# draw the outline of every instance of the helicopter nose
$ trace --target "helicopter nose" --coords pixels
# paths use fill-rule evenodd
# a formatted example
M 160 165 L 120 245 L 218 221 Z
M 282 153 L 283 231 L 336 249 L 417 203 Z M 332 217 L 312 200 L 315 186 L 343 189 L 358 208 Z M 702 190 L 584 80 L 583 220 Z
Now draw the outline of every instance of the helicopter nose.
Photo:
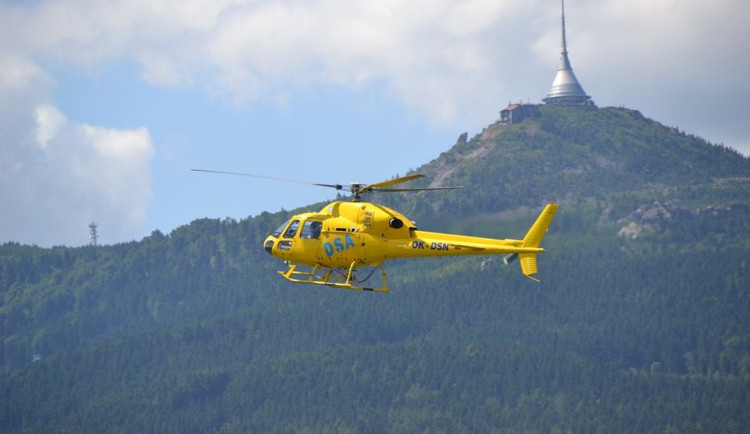
M 269 236 L 264 243 L 264 249 L 268 254 L 272 254 L 272 250 L 275 242 L 274 238 L 273 238 Z

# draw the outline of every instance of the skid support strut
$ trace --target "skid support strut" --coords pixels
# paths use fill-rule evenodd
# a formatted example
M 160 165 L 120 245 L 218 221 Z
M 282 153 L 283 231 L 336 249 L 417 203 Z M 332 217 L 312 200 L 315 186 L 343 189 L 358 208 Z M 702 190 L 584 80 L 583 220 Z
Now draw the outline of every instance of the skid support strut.
M 278 273 L 290 282 L 321 285 L 343 289 L 368 291 L 386 293 L 390 292 L 386 283 L 386 273 L 385 268 L 381 263 L 378 267 L 380 268 L 382 277 L 382 287 L 377 288 L 361 286 L 361 283 L 365 282 L 371 277 L 375 270 L 362 280 L 355 279 L 355 273 L 357 262 L 355 261 L 346 269 L 337 269 L 328 267 L 324 267 L 319 264 L 314 265 L 311 269 L 307 270 L 299 269 L 300 264 L 288 263 L 288 271 L 278 271 Z

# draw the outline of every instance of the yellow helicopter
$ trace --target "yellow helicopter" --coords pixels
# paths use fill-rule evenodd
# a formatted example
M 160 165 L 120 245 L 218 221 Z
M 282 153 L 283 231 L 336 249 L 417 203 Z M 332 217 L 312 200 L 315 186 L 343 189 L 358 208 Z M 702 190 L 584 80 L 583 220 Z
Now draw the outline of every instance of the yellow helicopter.
M 281 225 L 264 240 L 263 247 L 266 252 L 283 260 L 289 269 L 277 272 L 291 282 L 320 285 L 344 289 L 380 292 L 390 292 L 386 284 L 386 272 L 383 263 L 388 260 L 402 258 L 501 254 L 506 264 L 518 259 L 524 275 L 538 282 L 533 275 L 537 273 L 537 254 L 545 252 L 540 244 L 558 209 L 558 204 L 548 203 L 523 239 L 495 239 L 417 230 L 416 224 L 400 213 L 385 206 L 361 201 L 361 194 L 372 192 L 393 192 L 455 189 L 459 187 L 411 188 L 391 188 L 395 185 L 420 178 L 425 175 L 415 174 L 372 184 L 353 183 L 348 186 L 337 184 L 321 184 L 245 173 L 199 169 L 190 169 L 194 171 L 245 176 L 329 187 L 339 190 L 348 189 L 352 194 L 352 202 L 333 201 L 318 212 L 309 212 L 296 215 Z M 382 286 L 378 288 L 362 286 L 379 267 L 382 275 Z M 375 267 L 368 275 L 361 279 L 357 278 L 357 270 L 363 267 Z

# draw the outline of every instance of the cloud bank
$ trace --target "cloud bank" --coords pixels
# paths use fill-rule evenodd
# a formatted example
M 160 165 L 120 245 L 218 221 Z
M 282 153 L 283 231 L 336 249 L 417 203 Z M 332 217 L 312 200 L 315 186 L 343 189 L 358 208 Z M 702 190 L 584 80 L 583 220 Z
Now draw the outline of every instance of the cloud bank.
M 283 100 L 300 90 L 321 84 L 353 87 L 379 82 L 396 98 L 435 122 L 449 121 L 476 104 L 484 110 L 495 97 L 542 99 L 553 77 L 559 55 L 559 4 L 546 0 L 474 0 L 463 2 L 444 0 L 376 0 L 351 2 L 346 0 L 223 0 L 145 1 L 46 0 L 31 5 L 0 8 L 4 36 L 2 50 L 93 68 L 107 62 L 126 60 L 140 65 L 141 78 L 155 86 L 181 88 L 198 86 L 241 105 L 260 99 Z M 645 96 L 665 87 L 704 94 L 733 92 L 747 97 L 745 78 L 750 70 L 750 61 L 744 54 L 750 32 L 741 19 L 750 11 L 750 4 L 741 0 L 718 0 L 714 2 L 678 2 L 674 0 L 581 0 L 568 2 L 568 32 L 571 56 L 585 87 L 596 89 L 606 102 L 618 103 L 616 95 L 626 86 Z M 519 77 L 532 81 L 518 90 Z

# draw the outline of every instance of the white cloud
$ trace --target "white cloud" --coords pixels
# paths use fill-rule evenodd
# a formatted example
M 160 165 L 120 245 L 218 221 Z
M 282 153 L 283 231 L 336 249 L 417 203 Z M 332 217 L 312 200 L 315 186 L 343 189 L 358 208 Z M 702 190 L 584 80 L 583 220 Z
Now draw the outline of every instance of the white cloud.
M 42 149 L 46 149 L 49 141 L 56 136 L 67 121 L 64 116 L 53 106 L 46 104 L 42 104 L 35 109 L 35 117 L 37 124 L 37 142 Z
M 150 182 L 151 178 L 149 164 L 154 152 L 152 141 L 147 129 L 143 127 L 131 130 L 104 128 L 82 124 L 75 127 L 72 135 L 83 144 L 80 155 L 77 159 L 77 168 L 71 163 L 71 175 L 85 183 L 94 186 L 98 204 L 105 213 L 121 217 L 126 228 L 140 233 L 146 220 L 147 206 L 151 198 Z
M 436 122 L 448 121 L 475 99 L 475 86 L 494 78 L 499 42 L 493 35 L 510 33 L 497 29 L 524 27 L 519 24 L 531 8 L 512 0 L 475 0 L 457 3 L 449 0 L 417 1 L 392 0 L 374 1 L 322 0 L 305 2 L 296 0 L 266 1 L 138 1 L 49 0 L 32 7 L 5 10 L 7 33 L 23 46 L 22 50 L 95 69 L 103 62 L 122 60 L 138 62 L 142 68 L 141 77 L 151 84 L 173 88 L 197 85 L 223 95 L 228 101 L 243 104 L 260 99 L 283 100 L 290 94 L 321 84 L 332 84 L 355 88 L 375 82 L 382 83 L 391 95 Z M 506 55 L 502 60 L 508 63 L 515 61 Z
M 94 218 L 101 224 L 103 242 L 123 241 L 136 238 L 143 232 L 147 208 L 151 195 L 149 164 L 154 150 L 148 130 L 140 128 L 130 130 L 107 128 L 68 122 L 64 115 L 50 103 L 54 83 L 39 67 L 25 59 L 5 56 L 1 58 L 4 66 L 0 71 L 0 128 L 4 139 L 0 144 L 0 202 L 4 205 L 0 217 L 0 240 L 49 245 L 81 245 L 87 242 L 87 225 Z
M 519 50 L 503 49 L 498 34 L 512 41 L 513 31 L 523 27 L 518 23 L 529 8 L 513 1 L 476 0 L 471 2 L 435 1 L 409 1 L 352 2 L 343 0 L 327 0 L 315 2 L 267 2 L 238 7 L 223 16 L 208 42 L 206 55 L 217 70 L 218 84 L 225 94 L 236 99 L 273 98 L 276 94 L 317 84 L 335 84 L 355 88 L 375 82 L 382 83 L 392 96 L 434 122 L 454 121 L 460 110 L 472 111 L 478 95 L 494 94 L 503 87 L 497 68 L 499 59 L 506 66 L 517 62 L 510 54 Z

